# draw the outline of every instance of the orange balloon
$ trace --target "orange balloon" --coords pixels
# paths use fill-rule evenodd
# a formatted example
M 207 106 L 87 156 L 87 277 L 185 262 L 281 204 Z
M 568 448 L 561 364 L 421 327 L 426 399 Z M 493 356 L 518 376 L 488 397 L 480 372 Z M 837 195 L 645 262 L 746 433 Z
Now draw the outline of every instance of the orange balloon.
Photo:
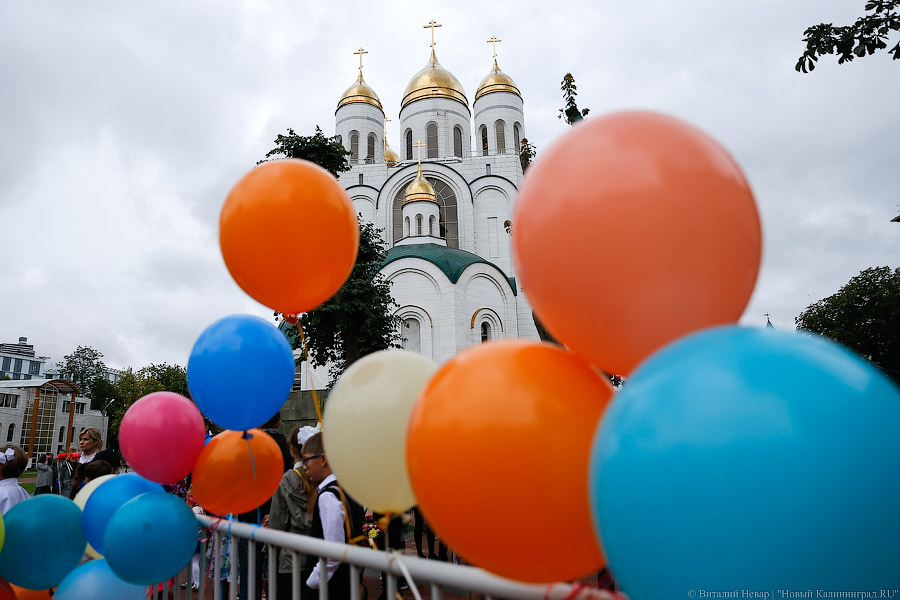
M 247 512 L 260 506 L 274 494 L 282 478 L 284 464 L 281 450 L 272 437 L 258 429 L 252 429 L 245 433 L 250 437 L 244 438 L 244 431 L 223 431 L 207 443 L 194 466 L 192 485 L 194 499 L 207 511 L 221 515 Z
M 350 199 L 335 177 L 319 166 L 304 160 L 289 159 L 264 163 L 248 173 L 232 188 L 222 208 L 219 227 L 220 246 L 225 263 L 235 282 L 247 293 L 262 304 L 286 314 L 307 312 L 324 302 L 339 290 L 354 266 L 359 242 L 358 222 Z
M 414 407 L 409 425 L 406 451 L 410 482 L 426 520 L 450 547 L 473 564 L 512 579 L 531 582 L 547 582 L 580 578 L 605 564 L 592 524 L 588 495 L 588 463 L 595 430 L 612 394 L 612 388 L 586 361 L 554 345 L 516 340 L 489 342 L 463 351 L 440 368 L 428 383 Z
M 761 258 L 761 227 L 752 192 L 737 163 L 716 141 L 689 124 L 668 116 L 647 112 L 623 112 L 589 120 L 572 128 L 531 165 L 520 189 L 513 218 L 513 251 L 522 285 L 538 317 L 556 339 L 608 372 L 626 375 L 649 354 L 672 340 L 700 328 L 735 322 L 742 314 L 754 288 Z
M 15 593 L 14 600 L 48 600 L 52 598 L 52 592 L 56 589 L 54 588 L 41 590 L 34 590 L 20 587 L 10 583 L 11 590 Z M 1 599 L 4 596 L 0 596 Z

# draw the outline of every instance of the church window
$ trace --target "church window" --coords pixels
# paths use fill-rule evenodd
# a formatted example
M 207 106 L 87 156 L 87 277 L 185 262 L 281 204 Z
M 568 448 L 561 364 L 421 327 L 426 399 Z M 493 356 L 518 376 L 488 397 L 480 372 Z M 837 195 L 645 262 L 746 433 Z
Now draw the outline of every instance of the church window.
M 515 152 L 518 153 L 521 151 L 520 134 L 520 128 L 518 123 L 515 123 L 513 128 L 514 136 Z
M 420 214 L 416 216 L 416 235 L 422 235 L 423 219 L 422 215 Z
M 339 144 L 342 144 L 342 136 L 338 135 L 336 137 Z
M 366 164 L 373 164 L 374 162 L 375 155 L 376 137 L 374 133 L 369 133 L 367 140 L 367 153 Z
M 481 130 L 481 134 L 482 156 L 488 156 L 489 151 L 488 148 L 488 137 L 486 127 L 482 126 Z
M 364 181 L 364 174 L 362 173 L 360 173 L 358 177 L 358 181 L 359 185 L 363 185 Z
M 401 346 L 406 350 L 414 352 L 420 352 L 421 348 L 421 324 L 417 319 L 411 318 L 403 319 L 402 325 L 401 338 Z
M 433 215 L 429 217 L 429 230 L 428 234 L 431 236 L 434 236 L 435 217 Z
M 438 158 L 438 129 L 436 123 L 429 123 L 426 128 L 427 136 L 427 158 Z
M 13 442 L 14 435 L 15 431 L 15 424 L 10 424 L 8 429 L 7 442 Z
M 452 187 L 444 181 L 431 177 L 425 177 L 434 188 L 439 209 L 437 220 L 436 236 L 445 239 L 449 248 L 459 248 L 459 216 L 458 200 Z M 403 237 L 403 221 L 404 215 L 403 206 L 405 198 L 405 187 L 399 185 L 392 202 L 391 237 L 394 243 L 398 241 Z
M 61 427 L 60 426 L 58 438 L 58 443 L 62 443 L 64 440 L 65 430 L 65 426 Z
M 405 135 L 406 156 L 406 160 L 413 160 L 413 152 L 412 131 L 408 129 Z
M 358 163 L 359 159 L 359 133 L 355 131 L 351 131 L 350 136 L 350 150 L 351 154 L 350 159 L 352 163 Z
M 505 153 L 505 125 L 503 121 L 499 120 L 495 123 L 496 134 L 496 138 L 497 152 L 503 154 L 501 153 Z
M 454 156 L 459 157 L 463 157 L 462 148 L 462 131 L 458 126 L 454 128 Z
M 410 235 L 410 220 L 408 216 L 404 220 L 404 227 L 405 237 L 411 236 Z
M 481 342 L 483 343 L 489 341 L 491 338 L 491 329 L 490 324 L 486 322 L 482 322 L 480 327 L 481 331 Z

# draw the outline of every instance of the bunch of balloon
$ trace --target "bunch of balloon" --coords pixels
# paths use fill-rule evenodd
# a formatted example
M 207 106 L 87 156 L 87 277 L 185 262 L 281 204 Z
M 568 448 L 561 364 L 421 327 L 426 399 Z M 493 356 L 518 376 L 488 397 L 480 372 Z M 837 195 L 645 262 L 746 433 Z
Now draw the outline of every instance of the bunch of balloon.
M 249 295 L 264 305 L 284 314 L 299 314 L 313 309 L 335 294 L 350 274 L 356 259 L 359 239 L 358 221 L 350 199 L 335 177 L 319 166 L 304 160 L 288 159 L 264 163 L 248 173 L 232 188 L 222 208 L 219 225 L 219 241 L 225 264 L 236 283 Z
M 704 327 L 735 322 L 741 315 L 754 288 L 761 257 L 761 230 L 753 194 L 738 165 L 718 143 L 694 127 L 674 118 L 650 112 L 622 112 L 591 119 L 567 132 L 531 165 L 520 188 L 513 219 L 512 237 L 514 258 L 522 286 L 538 317 L 558 341 L 610 374 L 628 375 L 650 353 L 680 336 Z
M 171 484 L 180 481 L 190 473 L 204 444 L 205 430 L 202 415 L 194 403 L 179 394 L 164 391 L 152 393 L 139 399 L 126 412 L 121 421 L 119 432 L 120 449 L 127 463 L 140 475 L 147 480 L 162 484 Z
M 83 519 L 83 510 L 95 490 L 104 482 L 109 480 L 114 476 L 110 474 L 99 477 L 92 480 L 87 483 L 79 490 L 74 499 L 74 503 L 82 510 L 82 521 Z M 93 558 L 98 559 L 103 557 L 88 541 L 87 547 L 85 552 Z
M 160 493 L 165 491 L 161 485 L 147 480 L 135 473 L 125 473 L 105 481 L 95 489 L 86 502 L 82 510 L 82 523 L 84 532 L 90 545 L 101 555 L 105 554 L 103 546 L 103 540 L 110 520 L 115 512 L 128 501 L 142 494 L 155 491 Z
M 410 480 L 422 514 L 446 543 L 469 562 L 505 577 L 530 582 L 549 582 L 583 577 L 605 563 L 591 524 L 586 476 L 590 448 L 595 429 L 612 394 L 612 387 L 586 361 L 556 346 L 519 340 L 490 342 L 466 349 L 442 366 L 429 381 L 415 405 L 409 420 L 406 456 Z
M 380 513 L 389 514 L 402 513 L 417 504 L 407 472 L 406 455 L 407 428 L 413 407 L 423 388 L 438 367 L 436 363 L 419 354 L 397 349 L 390 349 L 368 355 L 352 364 L 340 378 L 329 395 L 324 417 L 323 439 L 330 465 L 347 492 L 360 503 Z
M 87 544 L 81 521 L 82 512 L 72 500 L 52 494 L 44 494 L 27 499 L 15 505 L 4 515 L 5 539 L 0 555 L 0 576 L 14 585 L 33 590 L 46 590 L 59 584 L 70 571 L 76 567 L 85 551 Z
M 593 445 L 590 472 L 591 505 L 611 568 L 631 599 L 675 598 L 699 587 L 715 590 L 814 590 L 847 591 L 900 588 L 900 511 L 896 510 L 900 492 L 900 390 L 871 363 L 823 337 L 810 335 L 724 326 L 685 337 L 655 353 L 637 369 L 607 411 Z
M 247 512 L 261 505 L 275 493 L 283 474 L 283 458 L 277 443 L 268 435 L 257 428 L 246 431 L 225 431 L 215 436 L 203 449 L 195 465 L 192 480 L 194 498 L 207 512 L 222 515 Z

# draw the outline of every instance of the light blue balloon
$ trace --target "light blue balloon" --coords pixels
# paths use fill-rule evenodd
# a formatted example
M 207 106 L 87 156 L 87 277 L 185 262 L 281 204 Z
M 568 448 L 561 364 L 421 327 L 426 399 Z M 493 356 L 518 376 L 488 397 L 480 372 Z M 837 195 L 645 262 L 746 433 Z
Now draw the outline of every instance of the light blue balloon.
M 94 598 L 108 600 L 146 600 L 147 594 L 146 586 L 129 583 L 122 580 L 111 570 L 106 560 L 102 559 L 87 562 L 79 566 L 68 574 L 60 584 L 53 596 L 54 600 L 82 600 Z
M 214 322 L 200 335 L 194 345 L 188 362 L 187 377 L 191 394 L 201 412 L 220 427 L 233 430 L 245 430 L 265 424 L 281 407 L 292 389 L 295 373 L 295 365 L 291 347 L 283 333 L 262 318 L 248 315 L 232 315 Z M 236 375 L 240 380 L 240 385 L 235 384 Z
M 115 512 L 109 522 L 104 537 L 105 557 L 110 567 L 119 578 L 131 583 L 143 585 L 155 584 L 175 576 L 190 562 L 196 548 L 198 527 L 194 514 L 182 500 L 170 494 L 159 492 L 148 492 L 127 502 Z
M 84 553 L 87 543 L 81 524 L 81 509 L 70 499 L 51 494 L 43 494 L 25 500 L 12 507 L 3 517 L 6 531 L 5 540 L 0 555 L 0 575 L 9 582 L 24 588 L 40 590 L 57 586 L 70 571 L 75 568 Z
M 701 591 L 762 591 L 777 599 L 779 591 L 854 591 L 900 588 L 900 390 L 879 370 L 841 346 L 814 335 L 729 327 L 699 332 L 667 346 L 638 367 L 606 411 L 594 441 L 589 477 L 591 510 L 611 569 L 632 600 L 703 597 Z
M 164 492 L 164 488 L 160 484 L 149 481 L 134 473 L 126 473 L 106 480 L 96 488 L 90 496 L 83 509 L 82 522 L 83 528 L 88 541 L 98 553 L 104 554 L 103 545 L 103 537 L 108 523 L 115 511 L 128 501 L 141 494 L 153 491 Z

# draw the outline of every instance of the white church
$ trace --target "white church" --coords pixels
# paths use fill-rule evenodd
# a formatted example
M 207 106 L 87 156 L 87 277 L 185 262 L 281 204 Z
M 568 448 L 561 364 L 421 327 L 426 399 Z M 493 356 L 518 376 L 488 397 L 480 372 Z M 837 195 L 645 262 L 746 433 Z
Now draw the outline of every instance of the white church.
M 386 114 L 376 91 L 363 79 L 361 48 L 359 75 L 338 100 L 335 115 L 335 134 L 348 151 L 351 169 L 339 177 L 360 216 L 382 230 L 389 250 L 382 274 L 392 283 L 391 292 L 403 322 L 402 345 L 442 364 L 465 348 L 488 340 L 508 338 L 539 339 L 531 308 L 516 277 L 507 227 L 523 174 L 519 153 L 525 130 L 522 96 L 513 79 L 498 68 L 495 41 L 493 66 L 477 86 L 471 104 L 462 83 L 438 62 L 434 48 L 434 27 L 440 26 L 431 20 L 432 46 L 424 67 L 410 79 L 402 98 L 399 115 L 400 155 L 386 142 Z

